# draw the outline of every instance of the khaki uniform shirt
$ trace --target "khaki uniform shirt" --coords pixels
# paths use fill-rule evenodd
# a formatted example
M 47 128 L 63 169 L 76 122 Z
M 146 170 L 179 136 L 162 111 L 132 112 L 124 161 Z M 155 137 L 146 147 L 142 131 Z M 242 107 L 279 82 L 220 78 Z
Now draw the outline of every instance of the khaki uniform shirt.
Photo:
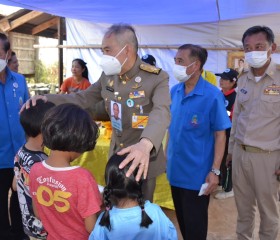
M 74 103 L 86 109 L 103 99 L 105 103 L 105 108 L 109 116 L 110 114 L 112 100 L 121 104 L 122 118 L 122 126 L 123 132 L 119 133 L 113 129 L 110 147 L 110 156 L 114 153 L 124 148 L 139 142 L 141 138 L 148 138 L 153 144 L 154 148 L 151 153 L 151 159 L 148 172 L 148 178 L 152 178 L 157 176 L 165 171 L 166 163 L 162 147 L 162 141 L 170 122 L 170 97 L 168 81 L 169 77 L 167 73 L 162 71 L 158 74 L 148 70 L 155 67 L 145 64 L 146 70 L 142 70 L 139 66 L 143 63 L 138 56 L 135 64 L 132 69 L 127 72 L 121 79 L 119 75 L 111 76 L 107 76 L 103 73 L 98 81 L 85 90 L 79 93 L 64 95 L 46 95 L 48 99 L 56 104 L 61 104 L 67 102 Z M 148 115 L 149 117 L 147 126 L 143 129 L 138 129 L 132 128 L 132 114 L 141 115 L 141 107 L 143 110 L 143 115 Z M 134 103 L 134 107 L 128 107 L 127 101 L 129 98 L 130 93 L 135 91 L 144 91 L 144 97 L 132 99 Z M 116 98 L 114 92 L 119 92 Z
M 247 145 L 270 151 L 280 150 L 280 71 L 275 63 L 271 62 L 265 73 L 259 82 L 255 82 L 255 77 L 250 69 L 242 73 L 238 81 L 238 88 L 236 100 L 234 107 L 232 126 L 228 152 L 232 153 L 234 143 Z M 275 87 L 271 88 L 272 84 Z

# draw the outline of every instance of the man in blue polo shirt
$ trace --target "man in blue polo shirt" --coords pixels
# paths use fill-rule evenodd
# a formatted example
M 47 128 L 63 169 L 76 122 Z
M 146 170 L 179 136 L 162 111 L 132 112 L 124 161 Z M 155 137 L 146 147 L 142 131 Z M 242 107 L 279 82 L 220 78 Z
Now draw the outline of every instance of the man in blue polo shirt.
M 10 204 L 12 228 L 10 226 L 8 212 L 8 192 L 11 187 L 14 174 L 13 170 L 14 166 L 14 157 L 19 149 L 25 142 L 25 135 L 19 120 L 19 112 L 23 104 L 29 97 L 28 90 L 24 76 L 11 71 L 7 66 L 7 62 L 11 55 L 10 44 L 5 34 L 0 33 L 0 124 L 0 201 L 0 240 L 21 240 L 25 238 L 22 226 L 18 198 L 14 191 L 12 194 Z
M 208 216 L 208 209 L 210 194 L 216 189 L 219 182 L 220 166 L 223 156 L 226 138 L 225 129 L 230 128 L 231 124 L 226 111 L 224 97 L 218 88 L 204 80 L 201 76 L 201 71 L 207 59 L 207 50 L 197 45 L 188 44 L 180 46 L 175 57 L 175 63 L 173 71 L 176 78 L 180 83 L 174 86 L 171 90 L 171 96 L 172 100 L 171 109 L 171 123 L 169 129 L 169 138 L 167 154 L 167 175 L 171 186 L 173 199 L 177 217 L 182 235 L 184 239 L 195 240 L 205 240 L 207 236 Z M 203 194 L 198 196 L 203 183 L 207 183 L 206 188 Z

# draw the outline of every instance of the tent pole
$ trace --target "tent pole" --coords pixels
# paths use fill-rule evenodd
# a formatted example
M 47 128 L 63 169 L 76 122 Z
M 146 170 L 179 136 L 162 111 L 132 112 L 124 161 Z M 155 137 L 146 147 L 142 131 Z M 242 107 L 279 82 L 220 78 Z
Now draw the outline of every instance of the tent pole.
M 33 47 L 36 48 L 53 48 L 64 49 L 62 48 L 71 49 L 101 49 L 101 45 L 42 45 L 34 44 Z M 150 45 L 152 46 L 146 45 L 139 45 L 139 49 L 148 49 L 146 48 L 155 49 L 178 49 L 179 45 Z M 211 50 L 228 51 L 243 51 L 243 48 L 241 47 L 209 47 L 201 45 L 203 47 L 207 50 Z M 278 46 L 276 50 L 277 54 L 278 53 L 280 52 L 280 46 Z
M 58 48 L 58 65 L 59 63 L 58 71 L 58 75 L 59 85 L 60 87 L 63 82 L 63 48 Z M 64 19 L 60 17 L 58 23 L 58 46 L 63 46 L 63 21 Z

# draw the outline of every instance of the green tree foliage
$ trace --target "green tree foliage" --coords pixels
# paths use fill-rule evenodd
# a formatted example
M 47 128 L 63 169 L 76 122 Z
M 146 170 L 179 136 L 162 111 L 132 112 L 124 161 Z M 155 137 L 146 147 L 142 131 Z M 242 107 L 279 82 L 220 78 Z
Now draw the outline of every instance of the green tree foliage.
M 44 65 L 42 61 L 40 60 L 39 60 L 35 62 L 35 83 L 41 83 L 54 84 L 58 84 L 58 62 L 56 62 L 53 64 L 48 66 Z

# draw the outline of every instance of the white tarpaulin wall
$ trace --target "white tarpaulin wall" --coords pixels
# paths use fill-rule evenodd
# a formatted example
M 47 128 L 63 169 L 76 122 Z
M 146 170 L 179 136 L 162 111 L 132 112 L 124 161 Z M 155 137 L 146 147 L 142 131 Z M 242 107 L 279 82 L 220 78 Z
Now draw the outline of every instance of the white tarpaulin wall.
M 268 25 L 274 32 L 278 40 L 280 36 L 280 27 L 275 19 L 280 19 L 280 14 L 272 14 L 265 16 L 234 20 L 224 21 L 213 23 L 186 24 L 174 25 L 134 25 L 137 35 L 139 41 L 139 45 L 145 47 L 139 49 L 139 55 L 142 56 L 148 53 L 153 55 L 157 61 L 157 66 L 169 72 L 170 76 L 170 86 L 174 85 L 176 82 L 172 75 L 172 67 L 174 63 L 174 58 L 176 51 L 175 47 L 187 43 L 191 43 L 198 44 L 204 47 L 213 49 L 230 48 L 238 48 L 242 47 L 241 39 L 243 34 L 246 29 L 254 25 Z M 67 33 L 67 45 L 77 45 L 81 46 L 88 45 L 97 45 L 101 44 L 104 33 L 111 24 L 96 24 L 89 22 L 71 19 L 67 19 L 66 23 Z M 71 60 L 75 58 L 83 58 L 88 64 L 91 82 L 95 82 L 99 78 L 101 71 L 98 64 L 101 53 L 100 49 L 67 49 L 67 75 L 70 76 Z M 209 57 L 204 68 L 214 72 L 221 72 L 227 67 L 227 50 L 208 50 Z M 275 58 L 279 57 L 276 53 Z

